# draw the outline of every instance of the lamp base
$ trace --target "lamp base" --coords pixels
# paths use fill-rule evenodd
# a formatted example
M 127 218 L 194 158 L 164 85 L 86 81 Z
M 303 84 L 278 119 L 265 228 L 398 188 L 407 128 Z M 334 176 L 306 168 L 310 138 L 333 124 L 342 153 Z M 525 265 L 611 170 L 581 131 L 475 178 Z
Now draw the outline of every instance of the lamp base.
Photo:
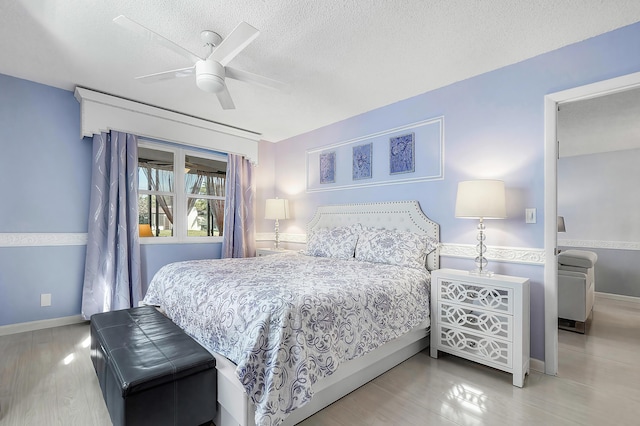
M 474 270 L 469 270 L 469 274 L 472 275 L 483 276 L 488 277 L 492 277 L 494 274 L 494 272 L 492 271 L 476 269 L 472 269 Z

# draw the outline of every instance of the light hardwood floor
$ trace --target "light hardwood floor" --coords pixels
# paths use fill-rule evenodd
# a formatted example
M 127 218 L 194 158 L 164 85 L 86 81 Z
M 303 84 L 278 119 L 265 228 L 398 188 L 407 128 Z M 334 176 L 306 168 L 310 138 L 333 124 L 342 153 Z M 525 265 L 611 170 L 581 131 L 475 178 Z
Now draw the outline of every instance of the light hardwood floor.
M 534 371 L 528 376 L 522 389 L 511 386 L 511 375 L 447 355 L 434 360 L 428 356 L 428 350 L 415 356 L 303 422 L 304 426 L 327 425 L 344 426 L 367 425 L 640 425 L 640 304 L 597 297 L 593 319 L 585 336 L 560 330 L 559 376 L 551 377 Z M 85 344 L 90 332 L 87 324 L 79 324 L 0 337 L 0 425 L 111 425 Z

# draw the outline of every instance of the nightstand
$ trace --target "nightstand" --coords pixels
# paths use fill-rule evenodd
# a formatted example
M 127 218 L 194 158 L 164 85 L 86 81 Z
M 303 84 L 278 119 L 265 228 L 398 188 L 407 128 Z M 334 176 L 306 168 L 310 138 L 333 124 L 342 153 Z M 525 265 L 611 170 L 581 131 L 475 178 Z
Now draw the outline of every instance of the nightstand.
M 466 271 L 446 269 L 432 271 L 431 296 L 431 339 L 430 353 L 433 358 L 438 358 L 438 351 L 445 352 L 483 364 L 513 374 L 513 386 L 523 387 L 525 375 L 529 373 L 530 351 L 530 281 L 525 278 L 497 275 L 490 277 L 473 275 Z
M 281 249 L 269 248 L 257 248 L 256 251 L 256 257 L 260 257 L 275 254 L 287 252 L 292 250 Z

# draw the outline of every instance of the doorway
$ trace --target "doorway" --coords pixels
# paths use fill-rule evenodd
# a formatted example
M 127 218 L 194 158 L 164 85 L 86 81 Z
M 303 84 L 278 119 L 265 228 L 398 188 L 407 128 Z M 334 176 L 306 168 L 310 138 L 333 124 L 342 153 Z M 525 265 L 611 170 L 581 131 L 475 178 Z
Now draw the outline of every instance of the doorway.
M 556 375 L 558 368 L 557 289 L 557 162 L 558 157 L 557 126 L 557 110 L 559 104 L 597 97 L 634 88 L 640 87 L 640 72 L 547 95 L 544 100 L 545 116 L 545 152 L 544 156 L 545 172 L 545 205 L 544 210 L 545 224 L 544 228 L 545 240 L 545 252 L 546 260 L 544 269 L 545 323 L 545 374 Z

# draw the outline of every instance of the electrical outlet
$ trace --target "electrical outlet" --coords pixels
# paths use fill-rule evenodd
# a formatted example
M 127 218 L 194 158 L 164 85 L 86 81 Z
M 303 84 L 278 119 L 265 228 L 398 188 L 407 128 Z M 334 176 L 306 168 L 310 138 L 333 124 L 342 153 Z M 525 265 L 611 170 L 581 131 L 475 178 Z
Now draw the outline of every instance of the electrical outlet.
M 51 294 L 41 294 L 41 307 L 51 306 Z
M 534 208 L 527 208 L 525 211 L 525 222 L 528 224 L 534 224 L 537 222 L 536 213 L 536 209 Z

